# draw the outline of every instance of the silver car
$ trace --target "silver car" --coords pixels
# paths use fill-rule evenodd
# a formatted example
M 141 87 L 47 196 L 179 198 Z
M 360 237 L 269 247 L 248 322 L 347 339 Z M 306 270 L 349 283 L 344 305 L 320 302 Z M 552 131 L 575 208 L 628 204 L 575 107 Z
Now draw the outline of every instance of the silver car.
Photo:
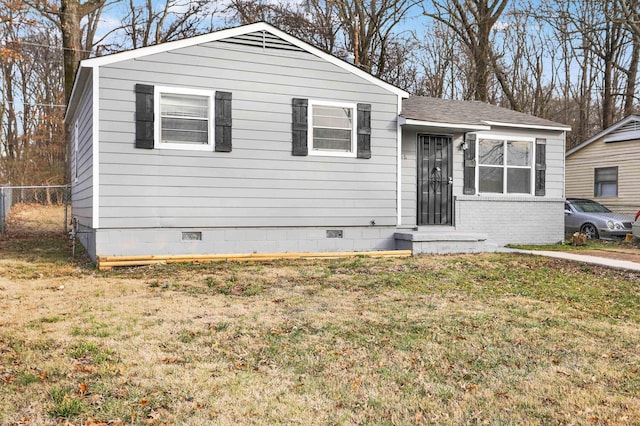
M 594 201 L 588 199 L 568 198 L 565 202 L 565 232 L 568 233 L 580 232 L 586 235 L 588 239 L 603 239 L 620 238 L 632 232 L 632 224 L 634 220 L 633 216 L 619 214 L 612 212 L 606 207 Z

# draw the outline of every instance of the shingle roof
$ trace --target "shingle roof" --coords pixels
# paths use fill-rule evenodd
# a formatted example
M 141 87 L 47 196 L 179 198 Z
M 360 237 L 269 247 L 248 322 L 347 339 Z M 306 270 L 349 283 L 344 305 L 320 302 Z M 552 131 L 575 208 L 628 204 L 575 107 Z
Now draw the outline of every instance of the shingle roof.
M 400 115 L 408 119 L 431 122 L 467 125 L 485 125 L 489 122 L 496 123 L 503 123 L 509 125 L 556 127 L 570 128 L 566 125 L 505 108 L 478 101 L 468 101 L 452 100 L 419 96 L 412 96 L 403 100 L 402 111 Z

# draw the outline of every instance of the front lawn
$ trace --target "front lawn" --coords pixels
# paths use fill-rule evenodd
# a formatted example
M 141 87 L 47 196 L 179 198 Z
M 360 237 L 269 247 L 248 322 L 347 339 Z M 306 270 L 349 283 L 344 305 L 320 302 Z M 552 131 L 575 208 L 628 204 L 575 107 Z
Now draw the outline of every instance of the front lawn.
M 99 272 L 87 264 L 69 261 L 67 243 L 63 238 L 0 240 L 0 424 L 53 424 L 67 421 L 73 424 L 395 424 L 640 424 L 640 275 L 528 255 L 492 254 L 381 259 L 318 260 L 154 266 Z

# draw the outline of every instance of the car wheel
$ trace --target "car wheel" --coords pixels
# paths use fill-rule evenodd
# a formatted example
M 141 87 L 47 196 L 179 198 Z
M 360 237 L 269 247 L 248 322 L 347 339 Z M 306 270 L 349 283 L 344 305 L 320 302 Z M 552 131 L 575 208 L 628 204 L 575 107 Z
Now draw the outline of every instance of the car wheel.
M 587 239 L 597 239 L 600 237 L 596 228 L 593 224 L 587 223 L 582 226 L 580 230 L 581 233 L 586 235 Z

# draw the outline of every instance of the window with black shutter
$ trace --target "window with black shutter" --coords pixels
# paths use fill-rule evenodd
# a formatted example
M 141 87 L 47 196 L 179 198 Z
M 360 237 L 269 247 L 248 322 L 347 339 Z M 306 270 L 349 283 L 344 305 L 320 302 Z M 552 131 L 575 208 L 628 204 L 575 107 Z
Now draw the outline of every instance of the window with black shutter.
M 135 145 L 137 148 L 150 149 L 154 148 L 154 85 L 135 84 L 136 100 L 136 111 L 135 115 L 136 123 L 136 136 Z
M 366 159 L 371 158 L 371 104 L 356 104 L 295 98 L 292 102 L 292 153 L 299 156 L 314 155 L 353 157 Z
M 136 147 L 148 149 L 214 150 L 220 152 L 230 152 L 232 148 L 232 94 L 228 92 L 171 87 L 161 87 L 136 83 Z
M 463 193 L 469 195 L 474 195 L 476 192 L 475 184 L 476 166 L 476 134 L 466 134 L 464 142 L 464 162 L 463 166 L 464 170 L 464 184 Z

